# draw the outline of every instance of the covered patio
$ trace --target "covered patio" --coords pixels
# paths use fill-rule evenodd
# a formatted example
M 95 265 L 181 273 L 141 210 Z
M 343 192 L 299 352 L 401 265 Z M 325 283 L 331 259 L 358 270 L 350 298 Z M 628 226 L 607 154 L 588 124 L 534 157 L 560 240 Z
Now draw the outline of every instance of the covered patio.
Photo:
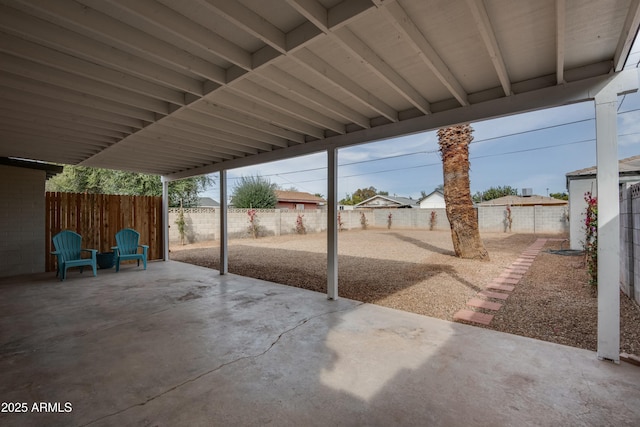
M 0 330 L 9 335 L 0 358 L 0 393 L 3 402 L 28 402 L 28 413 L 0 413 L 2 426 L 45 425 L 49 426 L 166 425 L 419 425 L 440 426 L 463 425 L 636 425 L 640 417 L 640 369 L 624 362 L 619 365 L 599 362 L 592 352 L 435 319 L 350 300 L 328 301 L 326 295 L 234 275 L 219 275 L 209 269 L 171 261 L 150 263 L 147 271 L 128 265 L 117 274 L 109 269 L 94 277 L 74 271 L 64 283 L 56 280 L 48 273 L 0 280 Z M 59 402 L 59 408 L 48 413 L 32 412 L 33 402 Z
M 2 425 L 206 425 L 210 424 L 345 425 L 515 425 L 635 425 L 640 417 L 640 374 L 635 367 L 598 362 L 597 358 L 619 362 L 619 230 L 616 114 L 619 95 L 638 90 L 638 69 L 623 69 L 640 25 L 640 1 L 556 1 L 290 0 L 280 2 L 208 0 L 176 2 L 164 0 L 7 0 L 0 3 L 0 157 L 150 173 L 163 176 L 165 201 L 170 181 L 208 173 L 219 173 L 221 209 L 221 268 L 219 273 L 169 261 L 151 264 L 146 272 L 129 269 L 58 282 L 52 273 L 17 275 L 0 263 L 0 368 L 2 402 L 58 402 L 72 404 L 72 412 L 18 414 L 0 413 Z M 337 230 L 337 161 L 340 148 L 438 128 L 578 102 L 593 102 L 596 114 L 599 215 L 599 297 L 598 352 L 594 353 L 338 299 Z M 328 188 L 327 296 L 227 274 L 226 202 L 227 170 L 326 151 Z M 31 179 L 22 169 L 2 164 L 0 168 L 0 214 L 12 220 L 0 222 L 0 252 L 13 255 L 33 273 L 45 270 L 40 206 L 45 174 Z M 21 216 L 13 213 L 16 206 L 35 209 Z M 28 189 L 15 186 L 28 180 Z

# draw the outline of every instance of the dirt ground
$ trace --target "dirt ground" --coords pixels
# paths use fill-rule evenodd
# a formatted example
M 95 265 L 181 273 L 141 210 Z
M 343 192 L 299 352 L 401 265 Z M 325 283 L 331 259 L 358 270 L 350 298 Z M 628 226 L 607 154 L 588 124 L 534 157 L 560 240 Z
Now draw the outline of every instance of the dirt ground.
M 488 262 L 460 259 L 454 256 L 450 233 L 445 231 L 368 229 L 344 231 L 339 234 L 339 293 L 341 297 L 371 303 L 451 321 L 458 310 L 468 308 L 465 304 L 513 262 L 525 249 L 539 238 L 566 238 L 566 236 L 501 233 L 483 233 L 482 238 L 491 258 Z M 552 254 L 546 251 L 567 248 L 567 242 L 553 240 L 548 242 L 515 289 L 497 312 L 484 311 L 496 315 L 486 328 L 595 351 L 597 343 L 597 301 L 595 288 L 588 284 L 583 257 Z M 233 240 L 229 240 L 229 272 L 326 293 L 326 234 L 310 234 Z M 621 352 L 640 355 L 640 307 L 621 292 Z M 218 242 L 205 242 L 186 246 L 171 245 L 171 259 L 216 269 L 220 267 Z

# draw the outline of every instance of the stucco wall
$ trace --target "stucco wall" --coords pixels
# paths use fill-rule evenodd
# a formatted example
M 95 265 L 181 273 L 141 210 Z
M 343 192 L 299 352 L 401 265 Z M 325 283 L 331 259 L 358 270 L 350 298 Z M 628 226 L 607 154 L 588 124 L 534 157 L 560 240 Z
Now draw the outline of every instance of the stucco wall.
M 0 260 L 0 277 L 41 272 L 45 271 L 44 237 L 45 233 L 45 209 L 44 186 L 46 175 L 45 171 L 9 166 L 0 165 Z

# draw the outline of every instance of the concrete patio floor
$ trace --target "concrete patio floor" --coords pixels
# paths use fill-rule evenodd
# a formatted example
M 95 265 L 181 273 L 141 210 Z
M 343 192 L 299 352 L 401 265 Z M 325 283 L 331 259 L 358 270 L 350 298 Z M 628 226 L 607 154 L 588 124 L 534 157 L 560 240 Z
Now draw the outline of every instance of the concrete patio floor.
M 72 269 L 65 283 L 56 280 L 53 273 L 0 279 L 0 400 L 3 404 L 0 420 L 1 426 L 205 426 L 256 425 L 295 426 L 477 426 L 528 425 L 545 426 L 640 425 L 640 367 L 598 361 L 594 352 L 563 346 L 347 300 L 329 301 L 323 294 L 233 275 L 219 276 L 217 271 L 176 262 L 153 262 L 146 271 L 131 265 L 98 272 L 98 277 Z M 27 403 L 26 413 L 7 413 L 10 403 Z M 49 403 L 48 412 L 35 412 L 41 402 Z

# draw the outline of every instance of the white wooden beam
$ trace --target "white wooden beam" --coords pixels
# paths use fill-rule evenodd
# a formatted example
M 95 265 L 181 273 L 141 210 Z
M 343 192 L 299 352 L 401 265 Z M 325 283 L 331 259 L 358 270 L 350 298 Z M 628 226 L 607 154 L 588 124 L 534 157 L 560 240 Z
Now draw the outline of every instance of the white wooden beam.
M 226 84 L 226 75 L 224 69 L 187 52 L 177 47 L 153 37 L 114 18 L 108 16 L 98 11 L 75 2 L 60 2 L 45 0 L 15 0 L 11 6 L 28 12 L 32 12 L 65 27 L 114 46 L 122 50 L 133 53 L 158 63 L 171 65 L 175 69 L 179 69 L 208 79 L 220 84 Z
M 255 101 L 247 96 L 243 92 L 227 90 L 217 92 L 212 102 L 217 102 L 229 109 L 240 113 L 249 115 L 263 121 L 265 121 L 299 133 L 305 135 L 310 135 L 321 140 L 324 136 L 323 130 L 298 119 L 268 108 L 264 105 Z
M 79 37 L 77 33 L 14 9 L 0 5 L 0 28 L 10 33 L 66 53 L 75 57 L 94 62 L 103 66 L 113 68 L 163 85 L 199 96 L 203 95 L 203 85 L 198 80 L 151 62 L 140 57 L 114 48 L 106 44 L 84 37 Z
M 44 106 L 51 108 L 114 122 L 138 129 L 144 127 L 144 122 L 151 122 L 155 119 L 152 112 L 124 105 L 119 103 L 101 99 L 90 95 L 85 95 L 72 91 L 68 91 L 56 86 L 26 78 L 13 74 L 0 71 L 0 96 L 6 99 Z
M 81 0 L 95 9 L 99 9 L 101 5 L 107 2 L 115 5 L 126 13 L 133 13 L 141 19 L 159 29 L 207 51 L 246 70 L 251 69 L 251 54 L 206 28 L 165 6 L 160 3 L 150 0 Z
M 103 83 L 120 89 L 180 105 L 185 105 L 184 94 L 180 92 L 125 73 L 101 66 L 42 46 L 5 33 L 0 39 L 0 51 L 62 71 L 73 74 L 85 79 Z
M 117 102 L 129 106 L 167 115 L 169 111 L 168 103 L 146 96 L 134 93 L 83 77 L 42 65 L 39 66 L 34 62 L 0 52 L 0 69 L 17 75 L 29 78 L 63 88 L 95 96 L 103 99 Z
M 566 34 L 566 0 L 556 0 L 556 78 L 557 84 L 561 84 L 565 83 L 564 74 L 565 56 Z
M 332 32 L 334 39 L 350 52 L 358 57 L 383 81 L 395 90 L 399 94 L 424 114 L 430 114 L 430 106 L 427 100 L 388 64 L 379 56 L 361 39 L 345 26 Z
M 618 71 L 622 70 L 637 36 L 636 30 L 640 24 L 640 0 L 632 0 L 627 15 L 625 22 L 620 35 L 614 56 L 614 71 Z
M 208 127 L 212 128 L 214 132 L 221 131 L 236 135 L 242 138 L 247 138 L 265 143 L 265 144 L 283 148 L 289 146 L 286 139 L 263 132 L 222 118 L 198 111 L 192 110 L 186 110 L 175 115 L 176 118 Z
M 314 108 L 321 109 L 337 115 L 364 128 L 370 127 L 368 118 L 334 99 L 317 89 L 289 74 L 285 71 L 278 68 L 274 65 L 270 65 L 261 69 L 259 74 L 285 90 L 303 98 L 304 102 L 314 105 Z
M 375 112 L 393 122 L 398 122 L 398 112 L 375 96 L 375 95 L 364 89 L 350 78 L 338 70 L 330 64 L 307 49 L 301 49 L 292 56 L 309 70 L 322 77 L 350 95 L 365 106 Z
M 462 86 L 438 54 L 401 5 L 397 1 L 387 2 L 380 0 L 374 0 L 381 11 L 387 15 L 387 19 L 393 24 L 395 28 L 407 37 L 407 39 L 418 53 L 418 55 L 440 81 L 462 106 L 469 105 L 466 92 Z
M 267 21 L 262 17 L 240 3 L 226 0 L 196 0 L 200 3 L 210 8 L 230 22 L 232 22 L 242 30 L 252 35 L 282 53 L 286 52 L 286 35 L 279 28 Z
M 316 0 L 287 0 L 293 7 L 342 47 L 357 57 L 374 73 L 383 81 L 409 102 L 416 108 L 425 114 L 431 113 L 429 103 L 402 77 L 363 41 L 348 28 L 341 25 L 336 28 L 329 28 L 329 11 Z
M 192 148 L 216 153 L 216 155 L 222 158 L 235 158 L 253 154 L 258 154 L 260 150 L 253 148 L 242 146 L 222 140 L 214 136 L 205 136 L 201 134 L 190 132 L 183 129 L 179 129 L 160 123 L 150 128 L 146 128 L 144 134 L 148 134 L 152 137 L 161 138 L 172 138 L 173 141 L 179 141 L 180 143 Z
M 300 143 L 305 143 L 304 137 L 302 134 L 277 126 L 265 121 L 260 120 L 248 115 L 237 111 L 233 111 L 209 101 L 202 101 L 191 106 L 191 109 L 221 118 L 263 132 L 286 139 L 293 142 Z
M 525 112 L 580 102 L 593 100 L 598 92 L 621 74 L 629 78 L 637 77 L 638 69 L 623 71 L 617 75 L 601 76 L 565 84 L 561 86 L 551 86 L 533 91 L 515 94 L 510 97 L 503 97 L 473 104 L 465 107 L 439 112 L 402 121 L 330 137 L 311 143 L 289 147 L 285 150 L 259 154 L 241 159 L 235 159 L 224 163 L 225 167 L 229 169 L 254 165 L 278 160 L 282 160 L 324 151 L 332 147 L 339 148 L 422 132 L 462 123 L 466 123 L 507 116 Z M 171 180 L 220 171 L 220 166 L 212 165 L 170 175 Z
M 511 85 L 507 70 L 496 38 L 483 0 L 466 0 L 488 52 L 506 96 L 512 95 Z
M 294 117 L 315 126 L 325 129 L 329 129 L 342 134 L 346 132 L 345 125 L 329 117 L 322 115 L 317 111 L 293 101 L 248 79 L 245 79 L 233 85 L 233 91 L 242 92 L 245 96 L 279 111 L 288 116 Z

